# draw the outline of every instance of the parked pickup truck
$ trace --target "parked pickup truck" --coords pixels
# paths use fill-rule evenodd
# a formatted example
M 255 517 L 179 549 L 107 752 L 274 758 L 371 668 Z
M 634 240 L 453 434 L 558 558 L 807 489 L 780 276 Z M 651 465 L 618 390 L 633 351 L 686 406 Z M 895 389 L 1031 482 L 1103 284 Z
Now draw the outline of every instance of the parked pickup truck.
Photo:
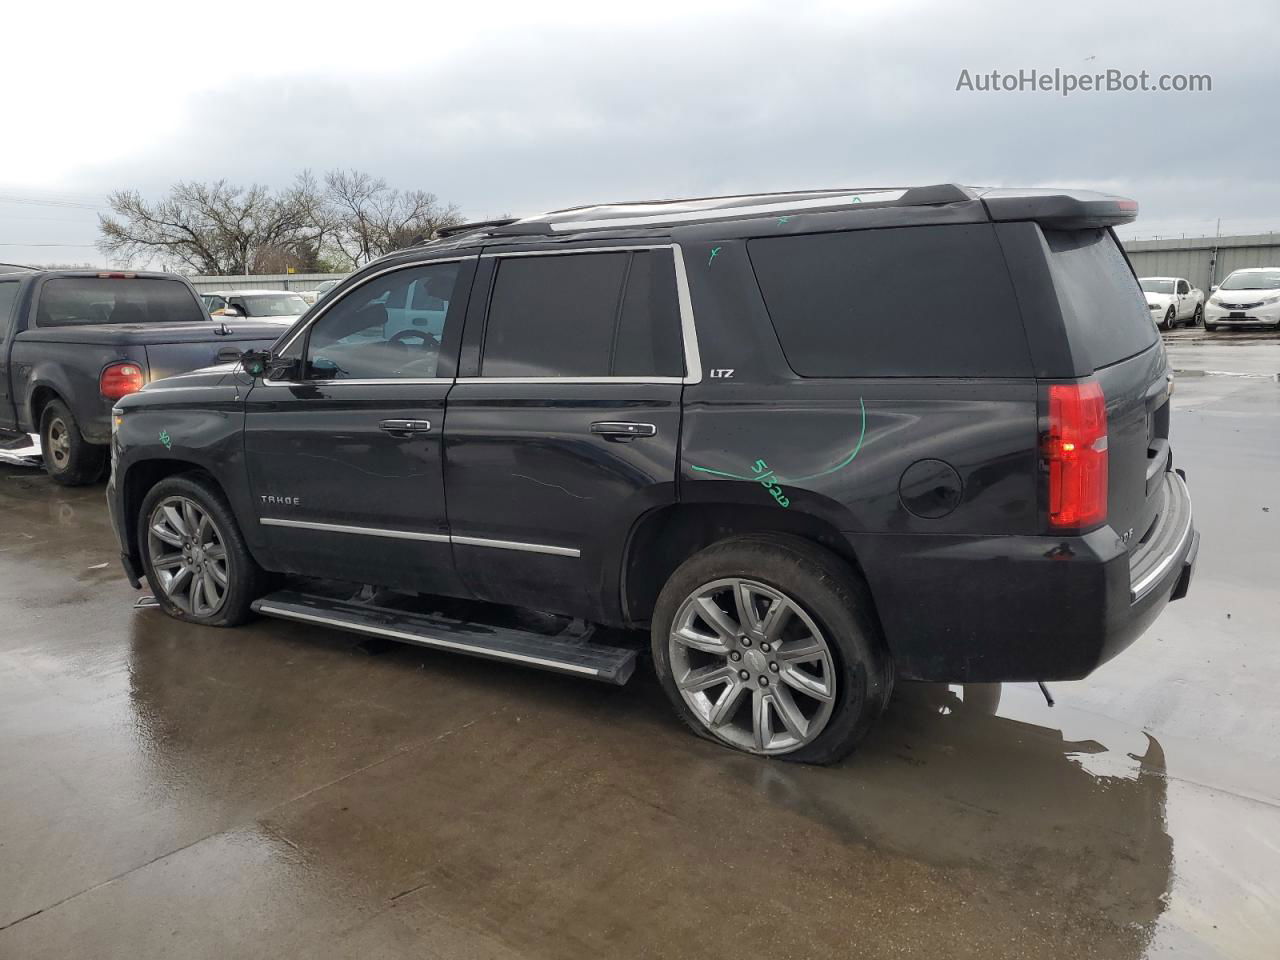
M 236 318 L 211 320 L 190 283 L 182 277 L 160 273 L 12 270 L 0 274 L 0 441 L 24 433 L 39 433 L 46 468 L 55 481 L 69 486 L 98 480 L 108 467 L 112 403 L 155 380 L 237 357 L 246 349 L 269 347 L 288 327 L 288 323 Z

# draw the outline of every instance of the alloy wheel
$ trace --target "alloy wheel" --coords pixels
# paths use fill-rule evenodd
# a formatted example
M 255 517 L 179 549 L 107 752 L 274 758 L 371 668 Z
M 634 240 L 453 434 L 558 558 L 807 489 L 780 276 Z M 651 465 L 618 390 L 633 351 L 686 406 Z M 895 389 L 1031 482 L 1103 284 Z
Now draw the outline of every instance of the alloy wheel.
M 809 744 L 823 731 L 831 717 L 837 694 L 834 658 L 822 630 L 797 601 L 764 583 L 742 578 L 726 578 L 707 583 L 692 592 L 677 610 L 669 636 L 668 649 L 673 680 L 683 700 L 708 732 L 731 745 L 758 754 L 785 754 Z
M 205 509 L 188 497 L 172 496 L 158 502 L 148 520 L 148 547 L 152 568 L 167 599 L 186 613 L 198 617 L 212 616 L 224 605 L 229 587 L 228 559 L 222 535 Z

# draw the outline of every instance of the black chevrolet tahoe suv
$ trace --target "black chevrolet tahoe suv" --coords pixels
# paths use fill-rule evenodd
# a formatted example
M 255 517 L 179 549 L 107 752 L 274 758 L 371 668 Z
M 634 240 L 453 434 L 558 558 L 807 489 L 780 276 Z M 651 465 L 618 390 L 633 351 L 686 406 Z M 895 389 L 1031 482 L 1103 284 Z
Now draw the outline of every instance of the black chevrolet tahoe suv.
M 162 273 L 77 270 L 37 270 L 19 267 L 0 270 L 0 443 L 27 446 L 28 434 L 39 433 L 45 468 L 54 480 L 67 486 L 96 482 L 108 464 L 112 403 L 152 380 L 203 367 L 224 356 L 234 357 L 249 348 L 270 346 L 288 327 L 283 324 L 241 319 L 229 322 L 211 320 L 190 282 L 182 276 Z
M 1070 191 L 987 191 L 947 185 L 604 205 L 468 226 L 364 267 L 303 316 L 269 354 L 151 385 L 116 404 L 110 508 L 131 582 L 145 576 L 164 611 L 184 621 L 231 626 L 256 613 L 623 683 L 637 660 L 636 628 L 648 628 L 655 672 L 678 713 L 700 735 L 746 751 L 821 764 L 846 755 L 885 708 L 895 676 L 937 682 L 1079 679 L 1134 641 L 1166 605 L 1186 593 L 1198 545 L 1186 485 L 1169 448 L 1171 373 L 1135 276 L 1111 229 L 1137 215 L 1133 201 Z

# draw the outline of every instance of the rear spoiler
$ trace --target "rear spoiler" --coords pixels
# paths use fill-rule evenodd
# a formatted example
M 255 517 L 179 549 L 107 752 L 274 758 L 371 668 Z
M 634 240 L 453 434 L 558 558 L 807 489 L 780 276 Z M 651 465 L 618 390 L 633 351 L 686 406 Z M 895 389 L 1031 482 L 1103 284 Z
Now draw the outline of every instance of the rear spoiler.
M 1057 229 L 1078 229 L 1114 227 L 1134 221 L 1139 213 L 1137 201 L 1121 197 L 1087 191 L 993 189 L 979 192 L 978 196 L 993 221 L 1013 221 L 1032 220 L 1046 227 Z

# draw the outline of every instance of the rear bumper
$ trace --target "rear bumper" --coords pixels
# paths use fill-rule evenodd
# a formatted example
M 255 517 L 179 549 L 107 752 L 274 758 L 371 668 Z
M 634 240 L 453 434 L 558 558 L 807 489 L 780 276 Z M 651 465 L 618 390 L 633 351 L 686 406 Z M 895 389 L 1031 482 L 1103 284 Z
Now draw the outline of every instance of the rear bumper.
M 1132 570 L 1129 549 L 1109 526 L 1079 537 L 1005 537 L 849 536 L 871 587 L 881 621 L 900 676 L 910 679 L 949 682 L 991 682 L 1080 679 L 1129 646 L 1149 627 L 1170 600 L 1187 595 L 1199 546 L 1185 484 L 1178 477 L 1171 493 L 1182 501 L 1169 513 L 1174 532 L 1158 531 L 1168 546 L 1140 571 Z M 1175 524 L 1185 515 L 1185 531 Z

